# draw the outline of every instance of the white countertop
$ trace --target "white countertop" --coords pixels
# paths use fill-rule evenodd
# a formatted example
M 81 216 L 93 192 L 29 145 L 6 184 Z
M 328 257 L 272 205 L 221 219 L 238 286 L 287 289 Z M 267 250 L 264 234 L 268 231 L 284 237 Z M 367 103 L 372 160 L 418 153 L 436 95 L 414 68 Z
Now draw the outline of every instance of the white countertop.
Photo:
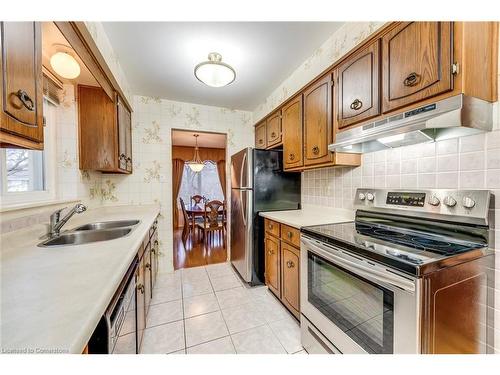
M 346 222 L 354 220 L 354 212 L 350 210 L 312 205 L 303 205 L 302 209 L 298 210 L 279 211 L 261 212 L 258 214 L 261 216 L 299 229 L 302 227 L 308 226 Z
M 73 216 L 64 228 L 69 229 L 89 222 L 130 219 L 137 219 L 141 221 L 129 235 L 118 239 L 75 246 L 50 247 L 42 248 L 38 246 L 41 225 L 1 235 L 1 336 L 0 347 L 3 354 L 15 349 L 26 353 L 42 350 L 53 350 L 60 352 L 81 353 L 118 287 L 149 229 L 159 212 L 159 207 L 155 205 L 144 206 L 116 206 L 89 210 L 82 214 Z

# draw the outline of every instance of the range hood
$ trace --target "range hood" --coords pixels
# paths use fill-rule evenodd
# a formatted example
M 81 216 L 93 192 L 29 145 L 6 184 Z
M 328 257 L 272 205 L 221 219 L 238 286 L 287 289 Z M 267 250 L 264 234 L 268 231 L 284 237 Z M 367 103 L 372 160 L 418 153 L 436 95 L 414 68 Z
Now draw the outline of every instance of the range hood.
M 407 111 L 385 117 L 386 118 L 362 125 L 349 130 L 338 132 L 336 136 L 336 142 L 329 145 L 328 149 L 332 151 L 352 153 L 362 153 L 426 142 L 430 142 L 459 137 L 492 130 L 493 119 L 493 103 L 476 98 L 460 94 L 455 96 Z

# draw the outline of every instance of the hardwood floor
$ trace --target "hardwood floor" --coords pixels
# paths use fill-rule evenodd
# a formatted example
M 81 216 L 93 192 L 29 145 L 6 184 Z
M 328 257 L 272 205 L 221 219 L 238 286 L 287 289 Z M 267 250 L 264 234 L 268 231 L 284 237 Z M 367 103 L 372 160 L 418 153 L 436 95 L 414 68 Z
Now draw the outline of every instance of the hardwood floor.
M 223 235 L 216 233 L 211 234 L 212 238 L 208 242 L 208 246 L 202 239 L 202 235 L 197 232 L 194 236 L 190 235 L 186 242 L 186 246 L 184 246 L 182 239 L 182 228 L 178 229 L 174 229 L 174 270 L 191 267 L 204 266 L 208 264 L 227 262 L 227 251 L 223 244 Z

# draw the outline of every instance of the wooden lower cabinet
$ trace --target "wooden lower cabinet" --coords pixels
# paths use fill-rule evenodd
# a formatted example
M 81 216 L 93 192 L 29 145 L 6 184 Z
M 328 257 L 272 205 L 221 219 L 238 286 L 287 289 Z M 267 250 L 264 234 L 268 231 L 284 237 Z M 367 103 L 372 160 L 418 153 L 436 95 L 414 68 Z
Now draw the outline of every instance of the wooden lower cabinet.
M 280 240 L 274 236 L 268 235 L 265 239 L 265 249 L 266 253 L 265 262 L 265 276 L 266 284 L 271 291 L 279 297 L 281 296 L 280 289 Z
M 265 281 L 270 291 L 274 293 L 294 316 L 298 319 L 300 318 L 300 250 L 298 243 L 300 243 L 300 231 L 287 225 L 266 219 L 265 249 L 266 253 L 265 260 Z
M 137 349 L 139 353 L 140 351 L 144 332 L 146 324 L 146 311 L 145 286 L 144 263 L 144 258 L 142 258 L 137 269 L 136 274 L 136 312 L 137 334 Z
M 299 270 L 300 260 L 300 249 L 292 246 L 282 241 L 281 246 L 281 299 L 283 303 L 297 318 L 300 318 L 300 274 Z

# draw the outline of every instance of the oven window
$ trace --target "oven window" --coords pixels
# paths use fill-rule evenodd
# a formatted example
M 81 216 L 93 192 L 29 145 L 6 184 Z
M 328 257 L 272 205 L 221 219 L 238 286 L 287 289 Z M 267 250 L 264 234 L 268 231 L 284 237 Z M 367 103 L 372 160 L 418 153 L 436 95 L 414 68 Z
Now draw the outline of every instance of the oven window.
M 308 251 L 308 300 L 332 322 L 365 350 L 369 353 L 383 353 L 388 354 L 393 353 L 393 333 L 394 327 L 393 314 L 394 308 L 393 303 L 394 297 L 393 292 L 369 281 L 327 261 Z

